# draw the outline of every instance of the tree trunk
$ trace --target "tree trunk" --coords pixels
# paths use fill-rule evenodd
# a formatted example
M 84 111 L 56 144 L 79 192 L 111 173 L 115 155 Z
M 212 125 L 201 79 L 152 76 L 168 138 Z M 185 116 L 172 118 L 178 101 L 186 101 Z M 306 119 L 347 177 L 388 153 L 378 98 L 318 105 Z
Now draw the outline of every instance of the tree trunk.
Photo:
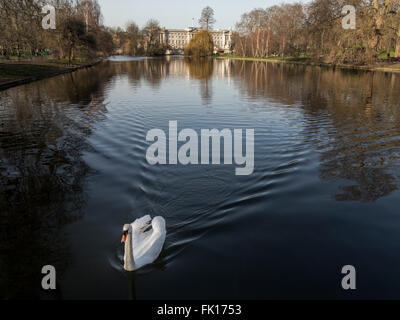
M 397 42 L 395 52 L 395 56 L 396 58 L 400 58 L 400 39 L 398 39 Z
M 374 34 L 372 38 L 369 42 L 369 46 L 370 52 L 369 59 L 370 57 L 371 61 L 376 59 L 378 50 L 381 40 L 382 35 L 381 30 L 383 29 L 384 19 L 381 12 L 381 7 L 379 1 L 380 0 L 374 0 L 374 17 L 375 29 Z
M 282 43 L 282 47 L 281 56 L 284 57 L 285 55 L 286 41 L 286 37 L 283 37 Z
M 251 39 L 251 56 L 253 57 L 255 56 L 254 43 L 254 35 L 252 35 L 250 39 Z
M 260 38 L 260 34 L 261 30 L 259 29 L 257 30 L 256 45 L 256 56 L 259 57 L 260 55 L 259 50 L 260 46 L 259 44 Z
M 395 52 L 395 57 L 398 58 L 400 57 L 400 26 L 399 29 L 397 33 L 397 38 Z
M 71 44 L 69 48 L 68 59 L 68 64 L 71 65 L 72 50 L 72 46 Z
M 270 37 L 270 30 L 268 30 L 268 33 L 266 47 L 266 55 L 269 56 L 269 51 Z

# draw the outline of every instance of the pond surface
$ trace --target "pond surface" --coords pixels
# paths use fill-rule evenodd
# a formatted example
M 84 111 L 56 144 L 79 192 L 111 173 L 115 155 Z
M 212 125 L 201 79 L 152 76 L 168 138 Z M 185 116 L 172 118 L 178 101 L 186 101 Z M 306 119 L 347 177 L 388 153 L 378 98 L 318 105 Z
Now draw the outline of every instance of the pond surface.
M 213 59 L 196 61 L 172 57 L 149 59 L 112 59 L 92 68 L 0 92 L 0 298 L 129 299 L 351 298 L 400 298 L 400 75 L 380 73 L 347 71 L 304 66 Z M 178 121 L 178 129 L 255 129 L 255 166 L 253 175 L 235 176 L 235 165 L 150 165 L 146 160 L 146 152 L 151 143 L 146 141 L 146 133 L 155 127 L 168 131 L 169 121 Z M 164 250 L 156 263 L 133 274 L 124 273 L 122 266 L 123 249 L 120 243 L 122 226 L 146 214 L 161 215 L 167 220 L 168 234 Z M 57 292 L 47 293 L 41 290 L 41 267 L 53 264 L 57 270 Z M 357 291 L 345 292 L 341 287 L 343 265 L 354 265 L 357 271 Z

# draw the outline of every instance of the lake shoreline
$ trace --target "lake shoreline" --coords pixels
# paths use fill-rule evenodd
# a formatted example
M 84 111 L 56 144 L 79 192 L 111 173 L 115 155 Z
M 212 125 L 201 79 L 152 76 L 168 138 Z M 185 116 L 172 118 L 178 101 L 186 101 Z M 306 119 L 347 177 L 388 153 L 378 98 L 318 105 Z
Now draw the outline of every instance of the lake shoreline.
M 15 87 L 37 81 L 54 77 L 60 75 L 74 72 L 83 69 L 89 68 L 99 64 L 104 60 L 100 59 L 90 63 L 80 65 L 68 66 L 58 63 L 44 62 L 44 63 L 10 62 L 6 62 L 0 61 L 0 91 L 2 91 Z M 10 77 L 15 79 L 7 81 Z
M 371 65 L 363 66 L 350 65 L 338 64 L 327 63 L 312 61 L 306 61 L 286 60 L 282 60 L 267 58 L 245 57 L 235 57 L 225 56 L 227 57 L 221 56 L 223 57 L 217 57 L 217 59 L 227 59 L 249 61 L 256 61 L 276 63 L 294 64 L 324 67 L 344 69 L 353 70 L 376 71 L 392 73 L 400 73 L 400 63 L 395 64 L 390 66 L 391 65 L 385 66 L 375 66 Z

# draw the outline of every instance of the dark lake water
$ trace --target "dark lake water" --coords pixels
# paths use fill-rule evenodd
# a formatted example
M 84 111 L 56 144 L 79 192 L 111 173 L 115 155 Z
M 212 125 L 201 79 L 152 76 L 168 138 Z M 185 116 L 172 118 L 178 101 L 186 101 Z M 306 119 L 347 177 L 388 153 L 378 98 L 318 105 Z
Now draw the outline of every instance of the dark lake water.
M 128 299 L 265 298 L 400 298 L 400 75 L 327 69 L 314 67 L 212 59 L 196 61 L 173 57 L 162 59 L 114 59 L 92 68 L 0 92 L 0 298 Z M 255 129 L 255 167 L 252 176 L 235 176 L 235 165 L 149 165 L 146 160 L 147 132 L 155 127 L 167 131 L 170 120 L 176 120 L 180 129 Z M 167 220 L 168 234 L 164 250 L 156 263 L 133 274 L 124 273 L 122 266 L 123 249 L 120 243 L 122 226 L 146 214 L 161 215 Z M 57 292 L 47 293 L 41 290 L 41 267 L 51 264 L 57 268 Z M 341 288 L 343 265 L 354 265 L 357 271 L 357 290 L 349 292 Z

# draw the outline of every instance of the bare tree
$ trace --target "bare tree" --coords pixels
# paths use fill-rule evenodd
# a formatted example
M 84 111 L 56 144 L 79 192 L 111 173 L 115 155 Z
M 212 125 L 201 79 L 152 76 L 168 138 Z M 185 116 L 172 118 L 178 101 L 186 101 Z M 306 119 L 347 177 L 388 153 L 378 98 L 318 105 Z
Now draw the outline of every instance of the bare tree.
M 201 16 L 199 20 L 199 23 L 202 28 L 206 30 L 212 30 L 214 25 L 216 21 L 214 17 L 214 10 L 210 7 L 208 6 L 203 9 Z
M 111 34 L 108 29 L 102 26 L 101 9 L 97 0 L 0 0 L 0 56 L 25 58 L 52 53 L 60 58 L 66 58 L 70 61 L 76 53 L 81 58 L 93 58 L 99 51 L 105 54 L 110 52 L 112 47 L 109 42 Z M 55 6 L 57 17 L 57 30 L 44 30 L 41 23 L 43 18 L 42 8 L 46 3 Z
M 160 29 L 161 31 L 160 25 L 158 21 L 153 19 L 148 20 L 148 21 L 143 29 L 144 39 L 144 44 L 147 55 L 158 55 L 163 54 L 164 49 L 162 44 L 160 40 Z
M 97 31 L 100 25 L 102 18 L 102 16 L 100 6 L 97 0 L 80 0 L 77 2 L 76 9 L 77 13 L 80 18 L 85 22 L 86 28 L 86 32 L 93 31 Z
M 70 18 L 65 24 L 63 30 L 63 39 L 67 48 L 68 56 L 68 63 L 71 64 L 71 63 L 75 48 L 81 43 L 83 43 L 83 39 L 85 34 L 85 26 L 84 22 L 76 18 Z
M 132 22 L 131 22 L 127 25 L 126 30 L 126 41 L 124 45 L 124 50 L 130 55 L 134 56 L 138 55 L 139 51 L 139 47 L 142 40 L 141 32 L 139 27 L 138 27 L 136 23 Z
M 294 57 L 303 56 L 331 63 L 370 64 L 390 55 L 400 56 L 400 0 L 349 0 L 348 4 L 352 5 L 356 8 L 357 16 L 356 29 L 342 29 L 342 16 L 343 0 L 313 0 L 306 4 L 297 3 L 275 6 L 264 9 L 255 9 L 248 13 L 243 14 L 236 26 L 236 31 L 234 35 L 235 50 L 237 54 L 245 56 L 263 57 L 271 55 L 288 56 Z

